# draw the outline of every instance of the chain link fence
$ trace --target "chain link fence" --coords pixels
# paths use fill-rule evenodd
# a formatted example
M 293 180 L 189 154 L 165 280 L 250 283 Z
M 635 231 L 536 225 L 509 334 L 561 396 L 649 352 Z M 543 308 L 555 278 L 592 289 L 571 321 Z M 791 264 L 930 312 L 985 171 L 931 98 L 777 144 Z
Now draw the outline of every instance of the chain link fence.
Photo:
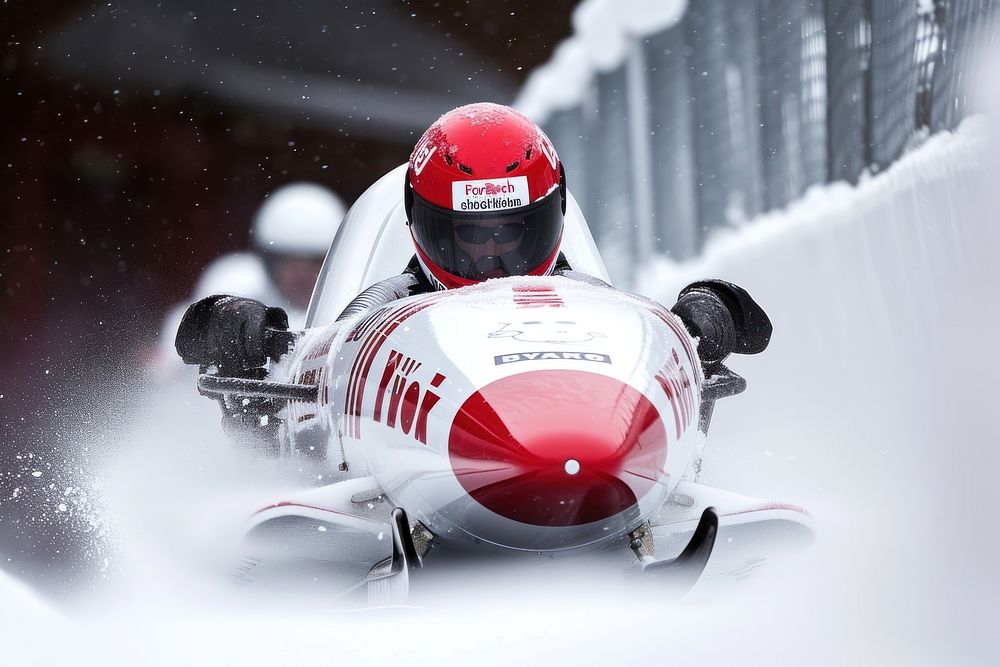
M 955 128 L 968 112 L 967 87 L 976 40 L 996 16 L 1000 0 L 760 0 L 735 3 L 727 0 L 689 0 L 683 18 L 656 34 L 632 38 L 623 64 L 594 76 L 590 91 L 577 107 L 554 112 L 543 124 L 566 163 L 569 183 L 587 217 L 614 276 L 627 282 L 638 264 L 652 251 L 680 260 L 697 255 L 715 229 L 739 225 L 763 212 L 787 205 L 813 184 L 839 180 L 855 183 L 864 172 L 884 170 L 927 133 Z

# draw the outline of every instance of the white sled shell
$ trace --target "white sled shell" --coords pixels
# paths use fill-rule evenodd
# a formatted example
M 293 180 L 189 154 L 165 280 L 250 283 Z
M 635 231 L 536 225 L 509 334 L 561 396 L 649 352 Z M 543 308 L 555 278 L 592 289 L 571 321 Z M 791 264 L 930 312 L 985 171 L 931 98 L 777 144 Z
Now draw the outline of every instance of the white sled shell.
M 514 549 L 556 549 L 577 547 L 629 532 L 660 507 L 689 466 L 696 446 L 701 377 L 693 342 L 674 315 L 655 303 L 608 288 L 595 287 L 559 276 L 495 279 L 478 286 L 410 297 L 313 332 L 295 348 L 290 380 L 319 385 L 320 404 L 292 403 L 287 420 L 296 449 L 324 438 L 330 461 L 356 475 L 373 476 L 390 499 L 444 540 L 479 541 Z M 559 485 L 569 476 L 590 474 L 597 461 L 591 434 L 601 432 L 648 452 L 635 454 L 637 463 L 612 472 L 618 477 L 593 493 L 623 494 L 622 512 L 581 511 L 573 503 L 597 502 L 581 491 L 547 494 L 531 486 L 508 487 L 493 479 L 500 469 L 527 465 L 525 455 L 502 451 L 480 456 L 481 447 L 519 447 L 528 430 L 532 439 L 575 437 L 580 440 L 566 443 L 551 484 Z M 478 410 L 497 423 L 496 441 L 468 446 L 460 411 Z M 641 428 L 634 423 L 640 403 L 652 410 Z M 654 466 L 652 460 L 653 437 L 661 438 L 664 451 Z M 482 401 L 484 408 L 470 407 L 469 401 Z M 542 493 L 536 497 L 509 497 L 527 493 Z M 593 418 L 591 426 L 573 423 Z M 517 396 L 503 396 L 514 386 Z

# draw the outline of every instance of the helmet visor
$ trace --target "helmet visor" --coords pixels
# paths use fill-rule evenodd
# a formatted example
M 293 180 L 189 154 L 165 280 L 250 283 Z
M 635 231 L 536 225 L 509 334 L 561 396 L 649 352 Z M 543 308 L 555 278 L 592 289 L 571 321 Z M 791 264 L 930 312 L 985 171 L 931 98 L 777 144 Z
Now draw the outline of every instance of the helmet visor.
M 414 192 L 410 215 L 411 229 L 417 245 L 428 260 L 448 272 L 464 279 L 480 281 L 492 278 L 529 274 L 550 258 L 557 248 L 563 228 L 562 204 L 559 191 L 555 190 L 532 205 L 516 209 L 475 213 L 451 210 L 432 205 Z

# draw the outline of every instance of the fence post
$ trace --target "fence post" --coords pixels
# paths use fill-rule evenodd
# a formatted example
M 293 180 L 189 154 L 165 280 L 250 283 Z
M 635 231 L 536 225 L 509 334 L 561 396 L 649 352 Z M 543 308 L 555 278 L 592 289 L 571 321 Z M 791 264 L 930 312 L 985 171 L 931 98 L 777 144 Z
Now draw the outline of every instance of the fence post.
M 626 76 L 624 64 L 596 76 L 596 140 L 590 143 L 587 158 L 588 173 L 587 180 L 592 185 L 594 197 L 588 214 L 596 216 L 597 224 L 594 230 L 597 243 L 613 278 L 620 280 L 628 276 L 630 239 L 625 235 L 633 220 L 632 198 L 629 185 L 630 177 L 629 137 L 626 100 Z
M 730 192 L 733 184 L 732 164 L 733 148 L 730 134 L 726 55 L 727 41 L 727 19 L 724 0 L 706 0 L 689 5 L 684 19 L 686 36 L 690 55 L 687 69 L 694 107 L 692 135 L 695 159 L 695 192 L 698 214 L 697 240 L 699 249 L 703 246 L 710 230 L 727 224 Z
M 826 80 L 828 107 L 827 121 L 828 171 L 830 181 L 843 180 L 855 183 L 863 170 L 869 163 L 868 117 L 870 72 L 869 63 L 870 33 L 870 16 L 868 12 L 872 0 L 827 0 L 824 5 L 826 22 L 827 70 Z
M 647 40 L 645 45 L 648 76 L 649 119 L 651 142 L 652 209 L 658 250 L 676 260 L 683 260 L 698 254 L 698 225 L 692 129 L 693 125 L 694 103 L 690 90 L 687 70 L 690 54 L 682 25 L 675 25 Z
M 627 111 L 631 160 L 632 226 L 630 232 L 632 239 L 632 260 L 630 271 L 634 277 L 637 264 L 647 261 L 653 240 L 651 190 L 652 185 L 649 120 L 649 97 L 647 88 L 646 63 L 641 43 L 635 37 L 630 37 L 626 65 Z
M 915 55 L 917 20 L 917 3 L 912 0 L 879 0 L 872 3 L 872 32 L 871 63 L 872 91 L 870 120 L 872 163 L 882 170 L 899 157 L 912 137 L 915 129 L 915 110 L 917 87 L 917 72 Z

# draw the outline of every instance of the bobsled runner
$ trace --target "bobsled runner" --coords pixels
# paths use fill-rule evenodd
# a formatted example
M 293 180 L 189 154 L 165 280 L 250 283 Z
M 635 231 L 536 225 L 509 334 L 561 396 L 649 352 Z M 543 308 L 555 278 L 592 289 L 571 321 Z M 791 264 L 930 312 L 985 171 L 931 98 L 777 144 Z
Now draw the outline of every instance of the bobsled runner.
M 351 209 L 328 256 L 311 303 L 307 329 L 273 358 L 268 373 L 223 375 L 204 363 L 199 388 L 249 425 L 265 427 L 282 455 L 319 459 L 333 483 L 276 499 L 253 515 L 247 530 L 246 555 L 232 576 L 241 583 L 289 585 L 297 579 L 335 595 L 365 591 L 373 604 L 405 601 L 411 578 L 451 552 L 515 562 L 565 557 L 601 559 L 659 585 L 669 594 L 684 595 L 707 570 L 712 576 L 743 576 L 779 542 L 808 542 L 812 533 L 808 513 L 796 506 L 751 498 L 699 484 L 698 471 L 716 400 L 742 392 L 746 382 L 719 362 L 706 366 L 682 320 L 658 303 L 629 293 L 553 276 L 503 278 L 468 287 L 412 296 L 337 319 L 347 302 L 365 287 L 400 270 L 408 258 L 401 207 L 395 194 L 403 166 L 376 183 Z M 574 268 L 608 279 L 579 209 L 570 198 L 563 248 Z M 733 543 L 744 550 L 727 560 L 725 552 Z

